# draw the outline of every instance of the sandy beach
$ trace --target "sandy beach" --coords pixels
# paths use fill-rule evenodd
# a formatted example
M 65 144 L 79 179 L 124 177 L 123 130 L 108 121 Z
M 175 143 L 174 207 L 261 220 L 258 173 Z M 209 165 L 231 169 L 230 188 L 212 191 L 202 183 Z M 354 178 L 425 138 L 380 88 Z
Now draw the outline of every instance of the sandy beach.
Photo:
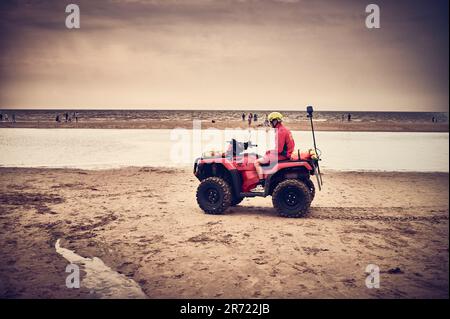
M 180 128 L 193 129 L 193 124 L 192 120 L 182 120 L 178 119 L 170 120 L 135 120 L 131 121 L 127 120 L 122 121 L 100 120 L 99 121 L 83 119 L 78 122 L 65 122 L 59 123 L 52 121 L 19 121 L 15 123 L 9 122 L 0 122 L 0 128 L 81 128 L 104 129 L 167 129 Z M 412 123 L 397 121 L 379 121 L 375 122 L 365 121 L 335 121 L 323 122 L 317 121 L 313 124 L 316 131 L 339 131 L 374 132 L 449 132 L 449 122 L 443 123 L 419 122 Z M 213 123 L 212 120 L 201 120 L 201 127 L 205 129 L 210 128 L 214 128 L 221 129 L 248 128 L 247 122 L 236 120 L 217 121 Z M 297 121 L 285 122 L 291 130 L 310 131 L 310 122 L 303 120 Z M 252 123 L 252 128 L 262 127 L 263 123 L 259 122 Z
M 0 168 L 0 298 L 105 298 L 105 292 L 87 288 L 69 289 L 65 286 L 67 260 L 55 251 L 55 244 L 60 238 L 60 245 L 86 258 L 98 257 L 111 269 L 133 280 L 148 298 L 448 298 L 449 177 L 447 173 L 377 173 L 324 171 L 324 191 L 318 193 L 308 216 L 300 219 L 286 219 L 277 216 L 269 198 L 247 199 L 221 216 L 206 215 L 196 206 L 195 193 L 198 182 L 189 170 L 144 167 L 92 171 L 64 169 Z M 365 269 L 368 264 L 377 264 L 381 271 L 380 289 L 368 289 L 365 285 Z

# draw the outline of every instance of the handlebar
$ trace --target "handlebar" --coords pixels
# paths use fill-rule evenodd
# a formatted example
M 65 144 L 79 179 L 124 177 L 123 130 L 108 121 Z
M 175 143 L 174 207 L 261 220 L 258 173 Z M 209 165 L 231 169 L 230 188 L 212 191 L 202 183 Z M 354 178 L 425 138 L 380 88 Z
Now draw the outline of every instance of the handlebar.
M 245 142 L 244 144 L 244 148 L 247 149 L 249 147 L 258 147 L 258 146 L 257 144 L 253 144 L 250 140 L 249 142 Z
M 240 142 L 235 139 L 230 140 L 232 141 L 227 141 L 227 143 L 236 144 L 241 144 L 244 148 L 245 150 L 250 147 L 258 147 L 258 145 L 257 144 L 253 144 L 251 141 L 245 142 Z

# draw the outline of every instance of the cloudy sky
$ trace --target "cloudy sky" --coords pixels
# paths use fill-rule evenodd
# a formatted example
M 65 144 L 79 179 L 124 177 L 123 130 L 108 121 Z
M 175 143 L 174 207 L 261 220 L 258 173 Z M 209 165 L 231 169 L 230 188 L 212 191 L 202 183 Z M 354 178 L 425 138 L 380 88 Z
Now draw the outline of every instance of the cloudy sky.
M 323 110 L 448 111 L 449 96 L 448 29 L 448 0 L 423 1 L 405 0 L 396 1 L 318 0 L 102 0 L 95 1 L 83 0 L 62 1 L 58 0 L 12 1 L 2 0 L 0 4 L 0 108 L 69 108 L 234 109 L 246 108 L 263 109 L 296 109 L 310 103 Z M 365 6 L 373 2 L 381 7 L 381 29 L 365 28 Z M 65 6 L 70 3 L 77 3 L 81 11 L 81 29 L 65 28 Z

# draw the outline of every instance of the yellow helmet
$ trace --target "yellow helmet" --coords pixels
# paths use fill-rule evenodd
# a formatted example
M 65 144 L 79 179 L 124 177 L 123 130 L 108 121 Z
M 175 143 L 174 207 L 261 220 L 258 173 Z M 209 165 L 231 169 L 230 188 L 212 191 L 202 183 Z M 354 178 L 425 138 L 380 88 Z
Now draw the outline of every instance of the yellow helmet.
M 277 112 L 273 112 L 269 114 L 268 117 L 269 122 L 273 121 L 274 120 L 282 121 L 283 117 L 283 115 L 281 113 Z

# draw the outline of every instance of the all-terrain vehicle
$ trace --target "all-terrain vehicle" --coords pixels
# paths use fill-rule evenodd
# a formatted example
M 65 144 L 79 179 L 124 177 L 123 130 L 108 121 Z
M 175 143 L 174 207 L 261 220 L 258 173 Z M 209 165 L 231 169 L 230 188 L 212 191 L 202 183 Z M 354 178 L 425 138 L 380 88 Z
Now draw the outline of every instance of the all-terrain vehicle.
M 246 197 L 254 197 L 259 196 L 263 197 L 272 196 L 273 205 L 280 215 L 286 217 L 301 217 L 308 211 L 311 203 L 315 196 L 315 186 L 310 177 L 314 174 L 317 178 L 317 183 L 320 191 L 322 184 L 322 179 L 320 173 L 319 162 L 320 158 L 316 147 L 312 117 L 314 108 L 307 106 L 307 112 L 310 119 L 313 136 L 314 148 L 306 152 L 295 151 L 290 159 L 279 161 L 264 167 L 265 188 L 263 192 L 255 192 L 251 191 L 260 182 L 253 163 L 261 156 L 246 151 L 250 148 L 258 146 L 249 142 L 239 142 L 234 139 L 230 141 L 226 152 L 212 152 L 196 159 L 194 165 L 194 174 L 200 182 L 197 191 L 197 201 L 201 209 L 208 214 L 222 214 L 231 206 L 237 205 Z

